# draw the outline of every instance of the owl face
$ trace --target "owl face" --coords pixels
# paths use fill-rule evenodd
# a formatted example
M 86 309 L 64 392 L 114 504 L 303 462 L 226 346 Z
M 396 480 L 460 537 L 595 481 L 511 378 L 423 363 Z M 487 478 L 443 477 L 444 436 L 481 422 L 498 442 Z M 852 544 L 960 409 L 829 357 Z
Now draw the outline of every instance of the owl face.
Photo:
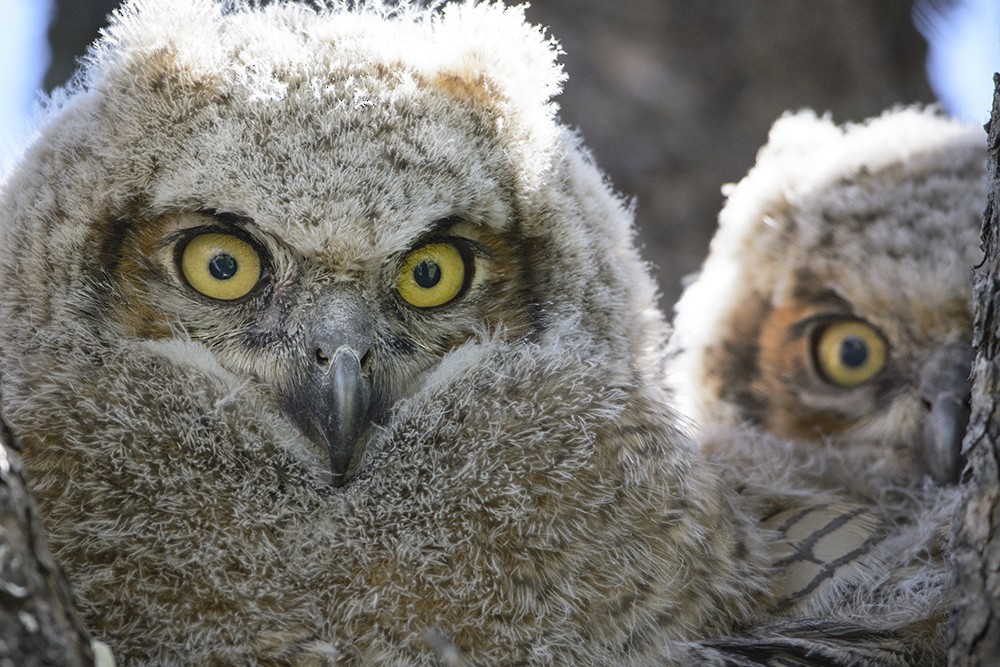
M 709 260 L 679 306 L 677 324 L 683 349 L 678 367 L 704 385 L 700 389 L 688 384 L 685 394 L 696 397 L 698 420 L 750 421 L 781 437 L 801 442 L 832 442 L 857 453 L 859 460 L 883 461 L 903 479 L 932 475 L 941 482 L 956 480 L 961 464 L 959 453 L 967 412 L 971 319 L 969 268 L 977 261 L 977 240 L 984 187 L 980 132 L 930 114 L 907 110 L 843 131 L 815 117 L 792 117 L 779 121 L 753 172 L 731 192 Z
M 351 265 L 287 243 L 288 231 L 271 229 L 242 214 L 215 211 L 168 212 L 152 220 L 130 221 L 121 239 L 116 273 L 128 281 L 109 291 L 111 306 L 123 335 L 149 339 L 181 335 L 205 345 L 224 366 L 270 393 L 313 445 L 319 457 L 330 456 L 335 482 L 346 480 L 370 425 L 381 421 L 394 402 L 412 392 L 424 372 L 480 328 L 518 336 L 530 327 L 531 297 L 509 286 L 522 283 L 524 269 L 518 244 L 509 236 L 455 215 L 429 220 L 403 250 L 383 251 L 373 247 L 362 257 L 352 257 Z
M 438 15 L 411 5 L 353 13 L 344 8 L 308 9 L 294 2 L 261 8 L 192 0 L 186 3 L 154 2 L 142 7 L 142 20 L 124 21 L 94 55 L 79 84 L 85 89 L 63 110 L 56 107 L 41 142 L 6 188 L 21 216 L 3 232 L 11 252 L 4 268 L 27 297 L 10 300 L 10 315 L 34 332 L 61 317 L 109 343 L 181 338 L 203 345 L 221 366 L 270 399 L 301 432 L 309 458 L 332 468 L 335 483 L 353 475 L 372 434 L 401 399 L 411 395 L 444 356 L 475 335 L 511 339 L 538 333 L 552 321 L 577 321 L 582 304 L 609 303 L 630 312 L 642 312 L 655 290 L 638 263 L 628 227 L 618 205 L 570 134 L 555 122 L 551 97 L 563 78 L 549 41 L 512 9 L 445 7 Z M 663 322 L 651 313 L 637 333 L 610 307 L 588 316 L 586 326 L 596 339 L 626 357 L 660 344 Z M 58 199 L 52 201 L 39 184 L 59 182 Z M 500 34 L 520 35 L 498 50 L 492 41 Z M 39 283 L 51 286 L 49 295 L 35 296 Z
M 426 41 L 428 32 L 400 21 L 393 42 L 365 39 L 356 51 L 345 45 L 386 23 L 373 14 L 327 16 L 326 32 L 298 33 L 299 10 L 289 6 L 272 19 L 249 11 L 225 17 L 236 29 L 216 37 L 212 58 L 168 33 L 167 42 L 94 85 L 103 93 L 97 108 L 78 110 L 77 125 L 61 130 L 80 151 L 80 132 L 99 155 L 77 185 L 101 200 L 84 236 L 53 233 L 47 251 L 95 258 L 84 269 L 90 307 L 108 315 L 121 337 L 150 340 L 179 336 L 205 345 L 222 366 L 270 396 L 302 432 L 314 457 L 330 457 L 335 482 L 346 480 L 358 465 L 367 435 L 446 353 L 476 334 L 518 337 L 531 330 L 537 311 L 535 256 L 546 248 L 533 242 L 515 194 L 533 174 L 524 161 L 513 162 L 530 132 L 503 88 L 502 72 L 450 63 L 475 57 L 439 49 L 444 63 L 399 64 L 394 50 L 410 29 Z M 238 63 L 251 55 L 255 64 L 230 77 L 213 57 Z M 267 40 L 254 47 L 233 34 L 267 28 Z M 546 152 L 546 141 L 532 141 L 536 154 Z
M 726 387 L 727 397 L 742 401 L 742 417 L 781 437 L 802 442 L 836 442 L 860 452 L 870 445 L 872 458 L 891 461 L 893 466 L 918 478 L 928 474 L 943 483 L 956 481 L 962 465 L 958 454 L 967 416 L 971 348 L 961 335 L 971 330 L 971 312 L 945 313 L 951 327 L 936 329 L 937 340 L 926 340 L 927 331 L 915 332 L 909 327 L 919 315 L 911 309 L 871 309 L 862 298 L 853 303 L 832 289 L 815 292 L 805 288 L 793 298 L 761 310 L 759 330 L 749 328 L 746 348 L 737 352 L 759 360 L 756 372 L 739 375 Z M 729 373 L 738 371 L 726 361 L 722 367 Z

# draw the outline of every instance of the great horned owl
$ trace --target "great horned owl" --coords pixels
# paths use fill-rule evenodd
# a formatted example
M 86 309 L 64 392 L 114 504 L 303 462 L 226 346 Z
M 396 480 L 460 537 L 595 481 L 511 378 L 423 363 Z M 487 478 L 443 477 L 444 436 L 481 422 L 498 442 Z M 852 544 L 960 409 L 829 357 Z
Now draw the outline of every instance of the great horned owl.
M 979 258 L 978 237 L 986 189 L 984 131 L 947 118 L 935 111 L 910 108 L 888 112 L 863 124 L 840 127 L 807 111 L 778 119 L 752 171 L 730 190 L 708 258 L 677 306 L 675 377 L 694 421 L 707 425 L 751 423 L 779 437 L 805 444 L 804 451 L 816 451 L 820 442 L 842 453 L 841 481 L 871 480 L 871 496 L 885 483 L 918 486 L 926 474 L 945 484 L 956 480 L 961 468 L 960 446 L 966 420 L 971 360 L 971 267 Z
M 885 638 L 912 620 L 858 618 L 846 601 L 833 625 L 775 613 L 773 554 L 759 511 L 698 457 L 671 410 L 662 361 L 666 328 L 651 280 L 633 245 L 629 215 L 572 133 L 556 122 L 552 98 L 562 79 L 553 44 L 517 10 L 497 5 L 446 4 L 439 13 L 411 6 L 220 3 L 213 0 L 135 0 L 119 12 L 68 93 L 54 101 L 35 141 L 1 190 L 0 351 L 3 409 L 19 437 L 57 558 L 65 565 L 89 627 L 128 664 L 433 664 L 437 654 L 428 633 L 437 629 L 474 664 L 692 664 L 692 655 L 722 664 L 723 655 L 814 655 L 850 665 L 869 637 Z M 769 642 L 745 652 L 756 621 L 775 622 L 756 634 Z

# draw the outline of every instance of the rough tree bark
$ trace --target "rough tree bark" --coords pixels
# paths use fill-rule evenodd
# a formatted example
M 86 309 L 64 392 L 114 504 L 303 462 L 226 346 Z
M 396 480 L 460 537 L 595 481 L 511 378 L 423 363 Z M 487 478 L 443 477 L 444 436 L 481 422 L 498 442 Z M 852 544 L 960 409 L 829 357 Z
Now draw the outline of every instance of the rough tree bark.
M 5 423 L 0 420 L 0 667 L 25 667 L 63 665 L 70 667 L 94 664 L 89 637 L 74 609 L 68 584 L 48 550 L 41 520 L 27 486 L 17 447 Z
M 988 127 L 988 166 L 991 184 L 985 211 L 982 239 L 986 256 L 974 273 L 974 319 L 973 342 L 977 352 L 973 368 L 973 390 L 970 423 L 964 443 L 969 462 L 963 481 L 965 487 L 963 500 L 956 515 L 952 539 L 954 581 L 958 592 L 951 619 L 949 664 L 954 666 L 997 665 L 1000 660 L 1000 538 L 998 506 L 1000 502 L 1000 324 L 1000 200 L 1000 75 L 994 75 L 995 94 L 991 118 Z

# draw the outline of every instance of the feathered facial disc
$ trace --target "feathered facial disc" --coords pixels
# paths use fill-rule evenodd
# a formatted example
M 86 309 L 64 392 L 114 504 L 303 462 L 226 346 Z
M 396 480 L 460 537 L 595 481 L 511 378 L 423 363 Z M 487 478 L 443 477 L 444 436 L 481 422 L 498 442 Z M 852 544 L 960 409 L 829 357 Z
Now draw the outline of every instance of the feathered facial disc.
M 563 78 L 554 43 L 524 21 L 522 10 L 495 4 L 450 4 L 433 11 L 405 3 L 394 9 L 373 5 L 349 12 L 346 3 L 312 8 L 293 2 L 257 6 L 201 0 L 152 0 L 128 5 L 90 55 L 74 93 L 54 115 L 33 153 L 8 191 L 41 201 L 38 210 L 23 210 L 5 240 L 16 252 L 9 272 L 30 301 L 30 286 L 44 280 L 68 287 L 52 301 L 21 308 L 29 332 L 65 303 L 101 311 L 105 318 L 77 312 L 72 320 L 115 323 L 115 338 L 154 339 L 178 337 L 204 344 L 223 367 L 252 383 L 282 408 L 320 458 L 332 458 L 336 478 L 343 481 L 357 468 L 370 426 L 384 420 L 396 402 L 417 390 L 426 373 L 469 337 L 543 335 L 549 322 L 568 322 L 619 358 L 630 359 L 660 346 L 663 323 L 654 307 L 655 289 L 631 242 L 630 217 L 571 133 L 556 122 L 552 100 Z M 36 183 L 60 181 L 60 202 L 45 201 Z M 45 265 L 61 274 L 54 279 L 20 256 L 62 258 Z
M 678 306 L 677 329 L 682 353 L 677 365 L 699 421 L 751 421 L 782 437 L 803 441 L 832 441 L 861 449 L 871 447 L 875 458 L 896 457 L 909 477 L 929 473 L 942 482 L 956 479 L 961 466 L 960 443 L 967 411 L 971 323 L 969 267 L 977 261 L 981 209 L 985 190 L 982 131 L 925 111 L 909 109 L 886 114 L 864 125 L 839 128 L 808 113 L 779 120 L 751 173 L 731 190 L 709 258 Z
M 204 344 L 225 367 L 259 385 L 302 431 L 319 457 L 331 457 L 335 480 L 344 480 L 358 465 L 366 434 L 445 354 L 476 334 L 517 337 L 531 332 L 537 320 L 533 255 L 553 248 L 529 242 L 524 191 L 542 176 L 558 131 L 548 101 L 561 79 L 551 44 L 516 11 L 499 6 L 451 7 L 438 14 L 412 7 L 347 13 L 343 8 L 311 9 L 292 3 L 257 9 L 192 0 L 184 3 L 145 3 L 140 16 L 127 13 L 91 55 L 81 93 L 46 137 L 54 152 L 40 157 L 42 169 L 63 172 L 67 197 L 88 201 L 72 210 L 101 210 L 80 235 L 31 229 L 33 252 L 88 260 L 72 270 L 71 290 L 87 290 L 87 306 L 109 313 L 122 335 L 146 340 L 179 336 Z M 502 37 L 536 69 L 482 46 Z M 71 153 L 73 169 L 61 166 Z M 51 226 L 58 215 L 39 222 Z

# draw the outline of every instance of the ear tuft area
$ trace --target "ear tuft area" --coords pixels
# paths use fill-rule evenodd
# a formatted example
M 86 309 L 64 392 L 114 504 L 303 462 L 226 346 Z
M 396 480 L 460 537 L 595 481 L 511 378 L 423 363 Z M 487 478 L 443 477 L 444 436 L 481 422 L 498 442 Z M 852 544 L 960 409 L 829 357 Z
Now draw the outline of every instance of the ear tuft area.
M 464 81 L 473 86 L 485 78 L 491 81 L 499 94 L 522 109 L 546 107 L 551 113 L 555 108 L 551 101 L 560 91 L 565 75 L 557 59 L 562 50 L 554 40 L 546 36 L 543 29 L 525 22 L 524 6 L 506 7 L 499 3 L 445 5 L 437 23 L 435 32 L 439 48 L 428 64 L 440 74 Z
M 423 63 L 425 78 L 459 99 L 484 105 L 494 111 L 506 131 L 524 134 L 538 149 L 552 145 L 557 127 L 555 120 L 558 105 L 552 100 L 560 93 L 565 74 L 558 60 L 561 49 L 542 29 L 526 22 L 522 6 L 506 7 L 499 3 L 458 3 L 445 6 L 435 20 L 435 51 L 427 55 Z
M 492 105 L 496 99 L 496 92 L 492 83 L 485 75 L 481 74 L 472 77 L 449 71 L 438 73 L 431 81 L 431 85 L 444 91 L 459 100 L 468 101 L 488 107 Z

